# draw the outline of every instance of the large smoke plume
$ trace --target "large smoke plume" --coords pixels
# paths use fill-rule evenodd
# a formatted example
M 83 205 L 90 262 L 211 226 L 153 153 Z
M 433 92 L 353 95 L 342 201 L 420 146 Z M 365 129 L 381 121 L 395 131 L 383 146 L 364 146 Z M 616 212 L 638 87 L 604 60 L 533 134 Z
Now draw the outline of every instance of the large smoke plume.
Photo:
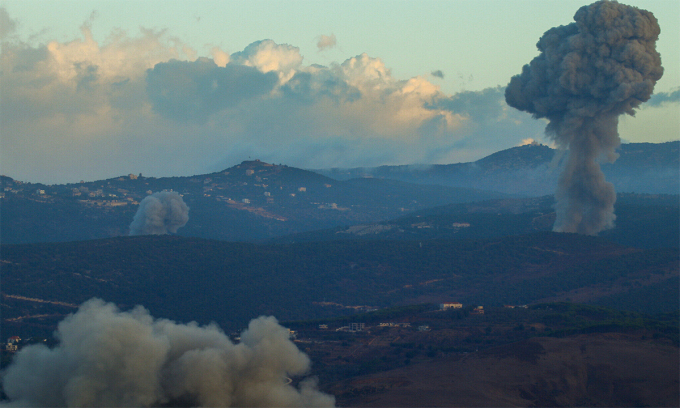
M 546 118 L 550 121 L 545 131 L 561 148 L 569 150 L 556 193 L 557 215 L 554 230 L 561 232 L 574 232 L 593 235 L 614 225 L 614 205 L 616 197 L 613 185 L 606 181 L 598 161 L 614 162 L 618 156 L 615 151 L 620 144 L 617 128 L 619 114 L 634 114 L 634 109 L 651 97 L 655 84 L 662 76 L 661 58 L 655 47 L 660 31 L 656 18 L 650 12 L 611 1 L 604 0 L 579 8 L 574 17 L 575 23 L 553 28 L 545 32 L 537 44 L 540 54 L 524 67 L 521 74 L 513 77 L 506 90 L 506 100 L 509 105 L 532 114 L 537 118 Z
M 297 389 L 287 377 L 305 374 L 310 366 L 310 359 L 297 348 L 289 338 L 288 330 L 279 325 L 274 317 L 261 317 L 253 320 L 241 336 L 241 343 L 235 344 L 215 325 L 200 327 L 196 323 L 181 324 L 161 319 L 155 320 L 141 305 L 128 312 L 120 312 L 115 305 L 94 298 L 81 306 L 78 311 L 61 322 L 56 333 L 59 343 L 53 350 L 41 345 L 27 346 L 18 353 L 3 377 L 4 389 L 13 406 L 50 407 L 64 406 L 73 407 L 115 406 L 120 407 L 173 406 L 243 406 L 276 407 L 334 406 L 334 397 L 318 392 L 313 381 L 302 381 Z
M 130 235 L 160 235 L 170 233 L 168 232 L 176 233 L 178 229 L 186 224 L 189 218 L 188 213 L 189 209 L 179 194 L 175 192 L 168 192 L 164 191 L 155 193 L 146 197 L 142 200 L 130 226 Z

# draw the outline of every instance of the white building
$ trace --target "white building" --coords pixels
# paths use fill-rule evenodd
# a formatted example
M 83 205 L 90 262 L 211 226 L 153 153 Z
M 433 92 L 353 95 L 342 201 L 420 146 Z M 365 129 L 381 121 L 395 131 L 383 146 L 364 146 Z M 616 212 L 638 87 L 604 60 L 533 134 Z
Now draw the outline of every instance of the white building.
M 456 309 L 460 309 L 463 307 L 462 303 L 456 302 L 449 302 L 447 303 L 442 303 L 439 305 L 440 310 Z

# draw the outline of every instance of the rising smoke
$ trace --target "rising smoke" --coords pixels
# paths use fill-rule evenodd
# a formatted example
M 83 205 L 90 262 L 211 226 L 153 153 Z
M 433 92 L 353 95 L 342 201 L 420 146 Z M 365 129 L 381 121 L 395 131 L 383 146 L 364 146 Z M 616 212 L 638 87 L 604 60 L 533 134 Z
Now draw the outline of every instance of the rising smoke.
M 598 161 L 614 162 L 618 156 L 615 151 L 620 144 L 617 128 L 619 115 L 626 113 L 634 116 L 634 109 L 650 98 L 655 84 L 662 76 L 661 58 L 655 47 L 660 31 L 656 18 L 650 12 L 611 1 L 604 0 L 579 8 L 574 17 L 575 23 L 550 29 L 544 33 L 537 44 L 540 54 L 524 67 L 521 74 L 512 78 L 505 93 L 507 103 L 516 108 L 533 114 L 534 118 L 548 118 L 546 133 L 563 149 L 569 150 L 556 192 L 557 214 L 554 230 L 560 232 L 574 232 L 593 235 L 614 225 L 614 205 L 616 196 L 613 185 L 606 181 Z
M 60 323 L 56 333 L 59 343 L 53 350 L 41 345 L 27 346 L 18 353 L 3 377 L 4 389 L 11 402 L 8 406 L 61 407 L 107 406 L 126 407 L 181 406 L 324 407 L 334 406 L 334 397 L 318 392 L 312 380 L 302 381 L 297 389 L 287 377 L 306 374 L 310 366 L 310 360 L 289 338 L 288 330 L 279 325 L 274 317 L 261 317 L 253 320 L 242 334 L 240 343 L 235 344 L 215 325 L 200 327 L 196 323 L 180 324 L 162 319 L 154 319 L 141 305 L 128 312 L 120 312 L 115 305 L 93 298 Z
M 160 235 L 170 233 L 176 233 L 178 229 L 185 225 L 189 219 L 188 214 L 189 209 L 179 194 L 175 192 L 168 192 L 164 191 L 155 193 L 146 197 L 142 200 L 130 226 L 130 235 Z

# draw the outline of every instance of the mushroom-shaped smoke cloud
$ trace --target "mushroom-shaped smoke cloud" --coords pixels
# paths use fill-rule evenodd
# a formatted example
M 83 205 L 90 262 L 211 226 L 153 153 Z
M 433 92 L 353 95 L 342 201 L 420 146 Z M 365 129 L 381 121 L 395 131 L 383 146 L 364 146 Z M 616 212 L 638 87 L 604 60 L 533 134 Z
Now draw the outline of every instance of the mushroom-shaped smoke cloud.
M 650 12 L 611 1 L 604 0 L 579 8 L 574 17 L 575 23 L 550 29 L 540 39 L 537 46 L 541 53 L 524 67 L 521 74 L 513 77 L 506 90 L 506 100 L 509 105 L 532 114 L 537 118 L 546 118 L 550 121 L 545 131 L 559 146 L 569 151 L 556 193 L 557 215 L 554 231 L 573 232 L 593 235 L 605 229 L 613 227 L 615 194 L 613 185 L 605 180 L 598 161 L 614 162 L 618 156 L 615 151 L 620 144 L 617 128 L 619 115 L 625 113 L 633 115 L 635 108 L 650 98 L 655 84 L 662 76 L 661 58 L 655 47 L 660 31 L 656 18 Z
M 178 406 L 325 407 L 334 406 L 334 397 L 319 392 L 312 381 L 302 381 L 297 389 L 286 377 L 301 375 L 309 371 L 310 359 L 289 340 L 289 332 L 272 317 L 261 317 L 253 320 L 241 336 L 242 342 L 235 344 L 215 325 L 200 327 L 196 323 L 184 324 L 153 318 L 141 305 L 128 312 L 120 312 L 115 305 L 94 298 L 81 306 L 78 311 L 61 322 L 56 333 L 60 343 L 52 350 L 43 345 L 27 346 L 18 353 L 4 375 L 3 387 L 13 406 L 52 407 L 114 406 L 121 407 Z
M 189 218 L 188 213 L 189 209 L 179 194 L 175 192 L 168 192 L 164 191 L 155 193 L 146 197 L 142 200 L 130 226 L 130 235 L 160 235 L 170 233 L 168 232 L 176 233 L 178 229 L 186 224 Z

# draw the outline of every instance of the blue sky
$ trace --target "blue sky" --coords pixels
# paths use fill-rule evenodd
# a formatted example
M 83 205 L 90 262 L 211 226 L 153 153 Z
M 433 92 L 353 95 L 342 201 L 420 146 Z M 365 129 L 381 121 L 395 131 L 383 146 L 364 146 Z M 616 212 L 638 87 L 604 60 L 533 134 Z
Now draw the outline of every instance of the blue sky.
M 506 106 L 502 98 L 503 87 L 537 54 L 536 41 L 551 27 L 570 23 L 577 9 L 588 2 L 566 1 L 318 1 L 21 1 L 2 1 L 2 123 L 0 173 L 20 180 L 58 183 L 97 179 L 138 172 L 154 176 L 187 175 L 215 171 L 251 157 L 306 168 L 471 161 L 530 139 L 551 143 L 542 133 L 545 123 Z M 673 0 L 623 2 L 653 12 L 662 30 L 657 46 L 666 72 L 656 86 L 657 103 L 642 107 L 635 118 L 620 118 L 620 138 L 632 142 L 677 140 L 680 136 L 678 90 L 680 86 L 680 3 Z M 450 99 L 458 110 L 433 108 L 432 99 Z M 230 90 L 230 96 L 206 97 L 217 88 Z M 197 72 L 213 82 L 198 86 Z

